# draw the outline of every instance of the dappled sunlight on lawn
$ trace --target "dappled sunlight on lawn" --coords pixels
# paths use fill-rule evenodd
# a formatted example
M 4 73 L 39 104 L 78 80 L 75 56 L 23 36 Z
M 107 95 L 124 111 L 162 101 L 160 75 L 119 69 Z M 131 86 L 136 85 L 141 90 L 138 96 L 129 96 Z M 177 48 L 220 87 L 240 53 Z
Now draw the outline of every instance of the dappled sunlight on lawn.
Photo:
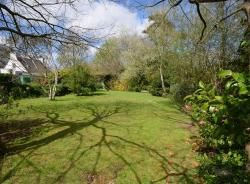
M 165 118 L 163 109 L 156 115 L 155 106 L 150 103 L 143 103 L 143 99 L 135 99 L 137 94 L 121 93 L 115 92 L 104 96 L 90 97 L 77 101 L 78 96 L 73 98 L 74 102 L 61 99 L 53 105 L 47 106 L 45 101 L 43 105 L 36 105 L 35 103 L 30 107 L 26 106 L 27 110 L 26 114 L 20 116 L 18 120 L 10 119 L 0 124 L 1 128 L 1 150 L 2 154 L 1 161 L 1 177 L 3 183 L 27 183 L 31 182 L 40 183 L 88 183 L 86 184 L 127 183 L 200 183 L 199 179 L 196 175 L 194 168 L 197 167 L 190 145 L 186 144 L 184 140 L 188 138 L 189 132 L 178 124 L 185 115 L 172 109 L 175 117 L 178 120 Z M 148 96 L 144 96 L 154 101 L 156 98 Z M 186 119 L 182 122 L 187 122 L 189 118 L 185 117 Z

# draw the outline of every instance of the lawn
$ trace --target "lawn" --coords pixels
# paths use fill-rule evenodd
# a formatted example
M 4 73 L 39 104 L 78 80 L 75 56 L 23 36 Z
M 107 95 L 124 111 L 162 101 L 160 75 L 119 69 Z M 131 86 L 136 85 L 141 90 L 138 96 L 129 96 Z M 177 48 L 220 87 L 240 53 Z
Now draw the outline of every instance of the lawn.
M 188 139 L 193 132 L 190 128 L 190 118 L 179 110 L 168 98 L 154 97 L 146 93 L 118 92 L 100 92 L 93 96 L 83 97 L 77 97 L 73 95 L 58 97 L 56 101 L 51 102 L 44 98 L 19 100 L 17 107 L 10 111 L 8 120 L 2 121 L 0 125 L 1 151 L 7 153 L 1 159 L 1 182 L 18 184 L 45 183 L 101 184 L 172 183 L 195 183 L 195 168 L 197 164 L 194 159 L 195 155 L 188 143 Z

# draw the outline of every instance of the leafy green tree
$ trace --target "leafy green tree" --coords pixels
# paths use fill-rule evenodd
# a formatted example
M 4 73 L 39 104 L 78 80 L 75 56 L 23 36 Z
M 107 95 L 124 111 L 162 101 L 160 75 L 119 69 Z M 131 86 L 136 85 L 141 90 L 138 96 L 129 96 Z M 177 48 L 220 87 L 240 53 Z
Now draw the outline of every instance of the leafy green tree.
M 169 21 L 168 20 L 163 12 L 157 12 L 149 17 L 149 20 L 153 22 L 145 31 L 154 44 L 155 47 L 153 48 L 156 54 L 153 58 L 153 62 L 154 66 L 158 69 L 160 76 L 162 88 L 163 92 L 166 93 L 167 91 L 165 84 L 163 71 L 167 64 L 167 59 L 169 48 L 170 44 L 171 46 L 173 32 L 174 28 L 174 25 Z
M 69 88 L 72 92 L 79 96 L 85 95 L 89 95 L 96 90 L 96 81 L 94 77 L 91 73 L 89 66 L 85 63 L 81 64 L 78 64 L 70 68 L 65 71 L 63 77 L 62 75 L 62 80 L 63 84 Z
M 124 71 L 121 75 L 120 80 L 128 82 L 128 86 L 129 90 L 136 91 L 140 91 L 147 88 L 148 82 L 149 84 L 148 77 L 149 71 L 148 62 L 151 58 L 152 50 L 152 43 L 136 35 L 132 35 L 132 36 L 127 37 L 127 50 L 123 51 L 121 55 L 122 58 L 124 62 Z

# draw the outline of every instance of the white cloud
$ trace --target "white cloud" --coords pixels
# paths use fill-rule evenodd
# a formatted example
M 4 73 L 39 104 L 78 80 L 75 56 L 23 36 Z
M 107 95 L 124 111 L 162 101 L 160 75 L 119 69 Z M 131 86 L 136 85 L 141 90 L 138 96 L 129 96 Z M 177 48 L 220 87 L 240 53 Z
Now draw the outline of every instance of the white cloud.
M 47 10 L 51 13 L 56 17 L 64 19 L 64 21 L 66 17 L 66 26 L 69 27 L 75 26 L 90 29 L 98 29 L 88 34 L 91 36 L 96 35 L 98 38 L 103 37 L 108 38 L 113 36 L 117 36 L 125 32 L 127 34 L 134 34 L 143 35 L 142 31 L 149 25 L 148 18 L 140 18 L 137 12 L 133 12 L 128 8 L 121 4 L 106 0 L 97 1 L 87 0 L 79 0 L 74 4 L 74 8 L 67 6 L 53 5 L 55 6 L 46 6 Z M 61 22 L 54 18 L 42 8 L 38 8 L 39 12 L 43 13 L 43 15 L 49 18 L 50 22 L 57 24 L 60 24 Z M 57 0 L 39 0 L 39 2 L 51 3 L 59 1 Z M 26 16 L 30 16 L 26 9 L 20 9 L 19 11 Z M 26 2 L 32 5 L 36 4 L 36 0 L 27 0 Z M 90 48 L 90 54 L 93 55 L 95 54 L 96 50 L 95 48 Z M 0 37 L 0 43 L 4 41 L 4 39 Z M 126 2 L 128 5 L 130 0 L 126 0 Z M 89 32 L 89 30 L 86 31 Z M 97 44 L 100 45 L 100 43 Z
M 89 47 L 88 52 L 89 57 L 90 56 L 94 56 L 96 54 L 97 50 L 97 48 L 93 47 Z
M 68 26 L 77 26 L 94 29 L 100 29 L 94 32 L 99 36 L 103 36 L 107 35 L 112 36 L 116 36 L 120 34 L 125 31 L 128 33 L 136 33 L 142 36 L 142 32 L 148 24 L 148 19 L 140 19 L 137 13 L 130 10 L 124 6 L 114 2 L 104 0 L 99 2 L 94 2 L 90 4 L 86 3 L 86 1 L 81 1 L 75 6 L 77 11 L 73 9 L 68 9 L 65 14 L 68 18 Z

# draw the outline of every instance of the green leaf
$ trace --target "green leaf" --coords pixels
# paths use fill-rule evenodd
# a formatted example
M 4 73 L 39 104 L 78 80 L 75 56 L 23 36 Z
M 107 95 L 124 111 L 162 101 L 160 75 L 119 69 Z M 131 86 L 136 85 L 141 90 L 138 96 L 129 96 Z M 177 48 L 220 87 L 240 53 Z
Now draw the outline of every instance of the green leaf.
M 220 78 L 224 78 L 230 76 L 232 76 L 233 72 L 230 70 L 223 70 L 219 72 L 218 75 Z
M 245 78 L 243 73 L 233 73 L 232 76 L 234 79 L 235 80 L 238 82 L 243 82 L 244 83 L 245 82 Z
M 227 82 L 225 86 L 225 89 L 228 90 L 232 87 L 232 85 L 236 83 L 235 81 L 231 80 Z
M 190 99 L 194 96 L 191 95 L 189 95 L 185 97 L 184 100 L 185 101 Z
M 215 89 L 215 87 L 214 87 L 208 92 L 210 96 L 214 97 L 216 92 Z
M 249 42 L 245 40 L 241 42 L 240 46 L 243 47 L 247 47 L 249 44 Z
M 223 97 L 221 96 L 215 96 L 215 99 L 219 102 L 223 103 Z
M 241 95 L 243 95 L 248 94 L 248 90 L 246 85 L 242 83 L 239 83 L 239 88 L 240 86 L 239 93 Z
M 218 116 L 214 116 L 213 119 L 215 123 L 218 123 Z
M 200 89 L 199 89 L 195 91 L 194 94 L 196 94 L 204 90 Z
M 205 84 L 201 81 L 199 81 L 199 87 L 203 89 L 205 88 Z
M 202 110 L 207 111 L 209 106 L 209 104 L 208 103 L 204 103 L 201 107 Z

